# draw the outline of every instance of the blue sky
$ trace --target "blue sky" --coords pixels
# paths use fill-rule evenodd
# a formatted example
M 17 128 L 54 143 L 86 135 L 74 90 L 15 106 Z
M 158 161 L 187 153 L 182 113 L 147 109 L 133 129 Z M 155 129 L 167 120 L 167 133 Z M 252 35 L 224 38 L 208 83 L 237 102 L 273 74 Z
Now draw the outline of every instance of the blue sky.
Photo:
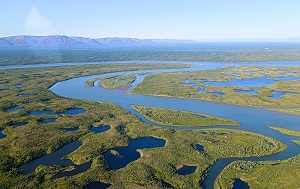
M 295 37 L 300 37 L 300 0 L 104 0 L 28 0 L 24 1 L 16 0 L 0 0 L 0 26 L 1 24 L 0 36 L 23 35 L 56 35 L 81 36 L 94 38 L 107 37 L 126 37 L 168 39 L 191 39 L 204 40 L 227 39 L 260 38 L 283 39 Z

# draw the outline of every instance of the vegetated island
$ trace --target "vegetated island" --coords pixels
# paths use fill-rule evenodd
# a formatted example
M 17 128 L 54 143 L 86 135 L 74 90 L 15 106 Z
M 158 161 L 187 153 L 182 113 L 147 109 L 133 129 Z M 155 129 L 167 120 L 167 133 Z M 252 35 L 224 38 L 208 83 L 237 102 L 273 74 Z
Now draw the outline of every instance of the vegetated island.
M 268 108 L 268 109 L 285 113 L 300 114 L 300 97 L 300 66 L 241 66 L 237 67 L 231 66 L 226 66 L 228 67 L 209 70 L 182 72 L 154 73 L 149 75 L 131 91 L 128 93 L 173 97 L 197 99 L 211 101 L 233 104 L 248 106 L 256 106 Z
M 283 134 L 294 136 L 300 136 L 300 131 L 289 129 L 284 128 L 275 126 L 268 126 L 268 127 L 273 129 Z
M 276 161 L 250 162 L 242 161 L 237 161 L 232 163 L 224 169 L 217 179 L 215 185 L 217 189 L 231 189 L 233 185 L 234 179 L 239 178 L 248 184 L 252 188 L 257 188 L 266 189 L 270 188 L 283 189 L 294 189 L 300 187 L 300 157 L 299 155 L 286 160 Z
M 100 83 L 101 87 L 109 89 L 115 89 L 124 87 L 128 86 L 136 80 L 137 76 L 137 74 L 127 74 L 125 75 L 118 75 L 107 77 L 94 78 L 87 81 L 84 83 L 88 86 L 92 86 L 95 81 L 100 80 Z
M 123 64 L 119 65 L 114 64 L 108 65 L 98 65 L 56 67 L 26 69 L 0 70 L 0 76 L 1 88 L 8 90 L 0 93 L 1 100 L 0 109 L 0 124 L 6 137 L 0 139 L 0 188 L 82 188 L 88 184 L 97 181 L 111 184 L 115 187 L 124 188 L 144 187 L 157 188 L 163 188 L 163 182 L 169 183 L 176 188 L 201 188 L 200 184 L 203 180 L 208 169 L 217 159 L 228 157 L 239 157 L 262 156 L 272 154 L 284 149 L 285 145 L 277 140 L 263 135 L 250 132 L 230 129 L 209 129 L 193 131 L 169 129 L 151 126 L 142 122 L 134 115 L 112 103 L 67 98 L 58 96 L 52 93 L 48 88 L 59 81 L 77 77 L 102 73 L 113 72 L 143 68 L 142 65 Z M 75 164 L 80 165 L 91 162 L 91 166 L 87 171 L 72 176 L 55 179 L 51 179 L 54 175 L 70 170 L 70 167 L 49 166 L 43 165 L 39 166 L 33 174 L 22 175 L 18 172 L 20 166 L 46 154 L 50 154 L 71 142 L 80 140 L 83 144 L 76 150 L 66 156 L 66 158 L 72 160 Z M 166 145 L 161 148 L 138 150 L 143 156 L 137 160 L 132 162 L 122 169 L 111 171 L 107 170 L 107 164 L 103 157 L 105 152 L 116 147 L 127 146 L 130 138 L 139 138 L 146 136 L 151 136 L 166 140 Z M 75 115 L 55 115 L 56 121 L 49 124 L 44 124 L 39 121 L 53 115 L 47 115 L 33 116 L 28 114 L 32 111 L 39 110 L 52 110 L 56 112 L 63 112 L 71 108 L 83 108 L 86 112 Z M 197 166 L 196 172 L 184 176 L 176 174 L 177 169 L 185 165 Z M 90 130 L 91 125 L 108 125 L 112 128 L 105 132 L 97 133 Z M 25 126 L 14 128 L 9 125 L 10 121 L 19 122 L 29 122 Z M 23 90 L 27 93 L 36 94 L 36 96 L 21 97 L 17 95 Z M 10 112 L 5 111 L 17 106 L 24 108 Z M 203 145 L 204 151 L 200 152 L 196 147 L 197 144 Z M 67 131 L 62 128 L 75 128 L 79 128 L 75 131 Z M 125 131 L 121 133 L 120 128 L 126 126 Z M 118 118 L 110 118 L 113 114 Z
M 238 122 L 231 120 L 214 116 L 203 114 L 189 112 L 169 109 L 153 107 L 146 106 L 130 105 L 143 116 L 152 122 L 164 125 L 177 126 L 210 126 L 223 125 L 238 126 L 239 124 Z

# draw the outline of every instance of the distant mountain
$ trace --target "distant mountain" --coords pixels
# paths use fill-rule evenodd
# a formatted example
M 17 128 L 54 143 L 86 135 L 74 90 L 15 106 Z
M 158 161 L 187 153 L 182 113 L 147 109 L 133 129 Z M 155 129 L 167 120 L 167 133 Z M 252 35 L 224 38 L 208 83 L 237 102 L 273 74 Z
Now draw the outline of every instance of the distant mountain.
M 148 39 L 144 39 L 130 38 L 120 38 L 117 37 L 113 38 L 101 38 L 95 39 L 99 42 L 104 45 L 115 46 L 115 47 L 120 46 L 120 47 L 125 46 L 144 46 L 155 45 L 155 42 L 152 41 Z
M 55 36 L 26 36 L 22 35 L 20 36 L 13 36 L 0 38 L 0 47 L 51 47 L 88 47 L 92 48 L 99 47 L 133 47 L 148 46 L 159 45 L 151 40 L 147 39 L 125 38 L 103 38 L 93 39 L 82 37 Z

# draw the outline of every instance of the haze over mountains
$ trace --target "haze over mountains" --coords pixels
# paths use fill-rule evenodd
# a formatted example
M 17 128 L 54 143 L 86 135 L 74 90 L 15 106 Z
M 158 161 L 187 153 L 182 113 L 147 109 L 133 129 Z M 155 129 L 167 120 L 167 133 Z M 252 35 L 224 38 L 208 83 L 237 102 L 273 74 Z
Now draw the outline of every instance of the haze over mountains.
M 187 43 L 187 41 L 175 40 L 152 40 L 148 39 L 126 38 L 120 38 L 116 37 L 112 38 L 101 38 L 93 39 L 82 37 L 55 36 L 26 36 L 22 35 L 20 36 L 13 36 L 0 38 L 0 47 L 89 47 L 93 48 L 100 47 L 133 47 L 148 46 L 152 46 L 169 43 Z
M 16 36 L 4 37 L 0 38 L 0 48 L 16 47 L 17 48 L 28 47 L 35 48 L 33 47 L 54 48 L 60 47 L 63 48 L 103 48 L 126 47 L 147 47 L 160 46 L 182 44 L 195 44 L 200 43 L 200 41 L 190 40 L 161 39 L 148 39 L 126 38 L 113 37 L 90 39 L 92 38 L 80 37 L 71 37 L 59 35 L 49 36 L 31 36 L 22 35 Z M 300 42 L 300 38 L 291 38 L 284 40 L 279 41 L 269 40 L 263 40 L 260 42 Z M 249 39 L 245 40 L 229 40 L 226 42 L 257 42 L 257 40 Z M 217 40 L 214 42 L 225 42 Z

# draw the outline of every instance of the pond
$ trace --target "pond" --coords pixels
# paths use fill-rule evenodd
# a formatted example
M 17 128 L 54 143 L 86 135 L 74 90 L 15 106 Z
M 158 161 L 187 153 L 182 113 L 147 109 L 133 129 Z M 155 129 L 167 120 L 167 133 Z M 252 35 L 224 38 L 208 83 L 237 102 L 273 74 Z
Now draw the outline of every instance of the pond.
M 41 123 L 52 123 L 56 121 L 56 118 L 47 118 L 49 119 L 44 119 L 39 122 Z
M 38 166 L 43 165 L 52 166 L 57 165 L 55 166 L 60 166 L 65 167 L 74 165 L 74 163 L 70 160 L 69 159 L 63 160 L 61 158 L 78 149 L 82 144 L 83 143 L 79 141 L 75 141 L 65 145 L 54 152 L 53 153 L 44 155 L 39 158 L 38 158 L 27 163 L 21 166 L 20 167 L 20 171 L 18 171 L 22 174 L 32 174 Z
M 195 172 L 197 168 L 197 166 L 192 166 L 184 165 L 176 171 L 177 174 L 182 175 L 186 175 L 191 174 Z
M 0 130 L 0 139 L 7 137 L 5 136 L 7 135 L 4 135 L 2 131 L 4 130 Z
M 270 96 L 270 98 L 281 98 L 283 95 L 288 94 L 293 94 L 291 95 L 299 94 L 295 92 L 281 91 L 272 91 L 273 96 Z
M 196 149 L 201 152 L 204 152 L 204 146 L 200 145 L 201 144 L 196 144 Z
M 110 187 L 112 185 L 110 184 L 105 183 L 98 181 L 94 181 L 96 182 L 92 182 L 85 186 L 86 189 L 105 189 Z
M 96 133 L 101 133 L 107 131 L 112 127 L 108 126 L 103 126 L 97 127 L 91 126 L 90 129 L 91 130 Z
M 235 180 L 234 178 L 233 188 L 231 189 L 250 189 L 249 185 L 245 182 L 242 180 L 238 178 L 236 178 Z
M 233 90 L 238 93 L 246 93 L 252 95 L 258 95 L 259 93 L 254 90 L 250 90 L 238 89 Z
M 21 110 L 25 108 L 22 107 L 20 106 L 16 106 L 8 109 L 6 109 L 6 112 L 12 112 L 17 110 Z
M 42 110 L 32 111 L 28 114 L 31 115 L 39 116 L 42 115 L 54 115 L 52 114 L 59 115 L 64 115 L 62 114 L 70 115 L 74 115 L 81 114 L 85 112 L 86 112 L 86 110 L 82 108 L 75 108 L 71 109 L 66 110 L 68 111 L 62 112 L 55 112 L 52 110 Z
M 74 131 L 76 131 L 80 128 L 76 127 L 72 127 L 74 128 L 62 128 L 62 130 L 73 132 Z
M 12 122 L 14 123 L 9 124 L 10 126 L 15 127 L 24 126 L 28 124 L 30 122 L 20 122 L 16 123 Z
M 52 179 L 56 179 L 68 176 L 72 176 L 86 171 L 90 168 L 92 163 L 90 162 L 85 163 L 80 165 L 72 165 L 74 166 L 74 170 L 73 168 L 72 170 L 59 173 L 53 176 Z
M 137 152 L 138 149 L 151 148 L 156 148 L 165 146 L 166 141 L 165 140 L 152 137 L 141 137 L 143 138 L 134 139 L 130 139 L 130 143 L 129 146 L 119 147 L 114 148 L 108 151 L 104 154 L 104 157 L 108 164 L 108 170 L 114 170 L 122 168 L 129 164 L 129 163 L 134 161 L 140 158 L 140 156 L 141 156 L 139 152 Z

